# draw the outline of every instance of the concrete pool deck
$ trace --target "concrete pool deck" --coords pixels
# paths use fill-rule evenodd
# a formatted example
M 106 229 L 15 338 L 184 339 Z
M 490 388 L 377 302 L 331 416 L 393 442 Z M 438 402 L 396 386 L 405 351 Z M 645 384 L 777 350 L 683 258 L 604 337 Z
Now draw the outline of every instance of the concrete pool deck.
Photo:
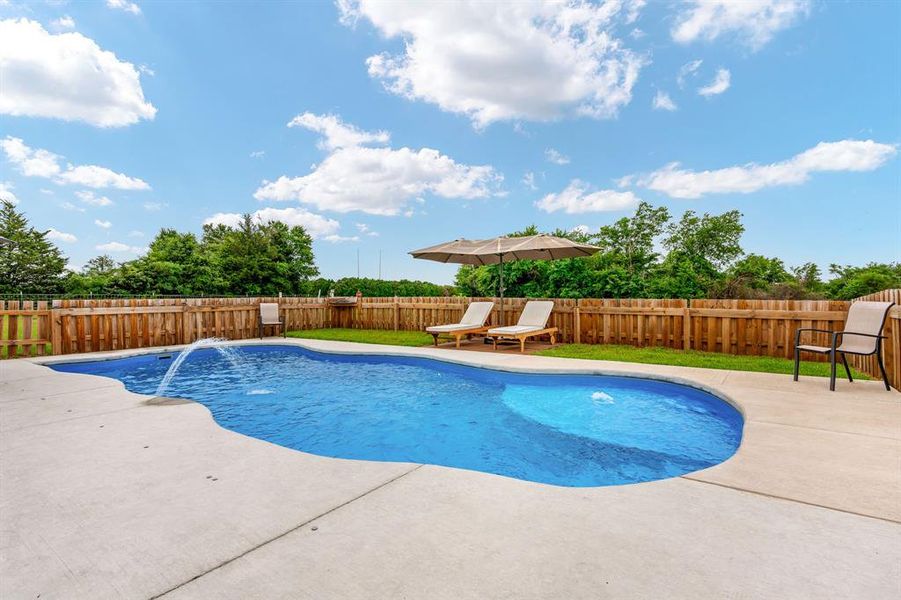
M 884 391 L 879 382 L 838 382 L 838 392 L 830 393 L 825 379 L 728 371 L 516 355 L 277 338 L 263 341 L 327 351 L 425 356 L 474 366 L 529 371 L 619 374 L 667 378 L 711 390 L 733 402 L 746 416 L 743 444 L 733 458 L 709 469 L 658 482 L 598 488 L 563 488 L 444 467 L 322 458 L 221 429 L 198 403 L 152 403 L 110 378 L 56 372 L 38 363 L 53 359 L 19 359 L 0 363 L 0 598 L 43 598 L 660 598 L 740 597 L 755 598 L 894 598 L 901 594 L 901 393 Z M 159 349 L 53 357 L 61 361 L 102 359 L 163 350 Z

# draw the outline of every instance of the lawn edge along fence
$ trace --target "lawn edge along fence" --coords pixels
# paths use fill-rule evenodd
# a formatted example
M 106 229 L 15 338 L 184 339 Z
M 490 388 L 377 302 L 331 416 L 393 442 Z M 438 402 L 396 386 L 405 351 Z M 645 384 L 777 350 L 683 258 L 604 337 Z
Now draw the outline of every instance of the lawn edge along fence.
M 204 337 L 243 339 L 256 337 L 259 302 L 277 302 L 289 330 L 339 327 L 365 329 L 422 330 L 430 325 L 457 322 L 469 303 L 487 298 L 449 297 L 414 297 L 356 298 L 341 302 L 324 298 L 282 297 L 205 298 L 14 300 L 0 301 L 0 357 L 53 355 L 185 344 Z M 592 344 L 626 344 L 735 354 L 792 358 L 795 331 L 802 326 L 841 331 L 850 302 L 817 300 L 550 299 L 556 304 L 549 325 L 558 328 L 561 341 Z M 901 388 L 901 307 L 895 306 L 885 327 L 884 360 L 893 387 Z M 515 323 L 527 299 L 505 298 L 505 323 Z M 875 357 L 853 357 L 854 367 L 879 378 Z M 901 290 L 895 288 L 857 299 L 901 302 Z M 820 334 L 806 342 L 828 346 L 828 336 Z M 491 317 L 491 324 L 499 322 L 497 307 Z

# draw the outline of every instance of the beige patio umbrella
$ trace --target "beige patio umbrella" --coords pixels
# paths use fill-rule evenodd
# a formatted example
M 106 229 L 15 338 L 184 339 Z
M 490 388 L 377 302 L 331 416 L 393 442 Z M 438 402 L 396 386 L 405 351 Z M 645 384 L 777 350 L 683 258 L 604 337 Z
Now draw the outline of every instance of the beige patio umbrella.
M 474 240 L 460 239 L 410 252 L 414 258 L 431 260 L 439 262 L 476 265 L 499 264 L 499 275 L 500 325 L 504 326 L 504 302 L 503 263 L 515 260 L 553 260 L 589 256 L 600 251 L 599 247 L 575 242 L 566 238 L 541 234 L 524 237 L 511 237 L 503 236 L 486 240 Z

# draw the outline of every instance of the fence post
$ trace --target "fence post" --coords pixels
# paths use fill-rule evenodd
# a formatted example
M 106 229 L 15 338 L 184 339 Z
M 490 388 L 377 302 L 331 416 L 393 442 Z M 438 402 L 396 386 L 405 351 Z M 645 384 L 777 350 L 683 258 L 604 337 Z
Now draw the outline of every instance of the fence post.
M 63 354 L 62 342 L 61 317 L 59 313 L 59 305 L 57 300 L 52 301 L 52 307 L 50 313 L 50 327 L 51 349 L 52 354 L 55 355 Z
M 573 336 L 574 343 L 577 344 L 581 343 L 581 335 L 580 312 L 580 299 L 576 299 L 576 304 L 573 310 L 573 325 L 574 329 Z
M 683 310 L 683 350 L 691 350 L 691 315 L 690 300 L 686 300 L 686 306 Z
M 394 298 L 393 317 L 393 327 L 394 331 L 397 331 L 399 327 L 399 319 L 400 307 L 398 297 L 396 294 Z
M 191 344 L 194 340 L 193 323 L 194 325 L 193 313 L 190 306 L 186 303 L 183 304 L 182 321 L 182 340 L 180 340 L 180 344 Z

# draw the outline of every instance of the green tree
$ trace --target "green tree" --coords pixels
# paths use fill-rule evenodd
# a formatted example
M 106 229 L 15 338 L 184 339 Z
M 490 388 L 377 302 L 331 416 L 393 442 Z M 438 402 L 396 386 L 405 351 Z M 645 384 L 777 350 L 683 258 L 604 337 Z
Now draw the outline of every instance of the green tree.
M 114 279 L 116 286 L 137 293 L 172 295 L 190 295 L 204 293 L 203 287 L 206 282 L 206 265 L 196 236 L 192 233 L 180 233 L 173 229 L 162 229 L 150 243 L 147 254 L 127 264 Z
M 0 205 L 0 236 L 10 239 L 14 244 L 0 246 L 0 293 L 55 293 L 61 289 L 66 265 L 66 259 L 55 245 L 47 239 L 47 231 L 41 232 L 30 226 L 25 214 L 17 211 L 10 201 L 3 201 Z
M 89 259 L 78 273 L 70 272 L 65 279 L 64 286 L 65 293 L 74 296 L 85 296 L 93 294 L 106 294 L 111 293 L 112 287 L 111 282 L 120 266 L 108 255 L 102 255 Z
M 101 255 L 90 259 L 86 262 L 81 271 L 84 275 L 107 275 L 117 268 L 117 263 L 108 255 Z
M 654 208 L 646 202 L 641 202 L 632 217 L 624 217 L 610 225 L 601 227 L 591 241 L 603 249 L 603 256 L 598 256 L 594 261 L 597 271 L 598 297 L 640 297 L 646 294 L 652 267 L 660 257 L 654 248 L 655 240 L 660 237 L 670 217 L 669 212 L 665 207 Z
M 777 284 L 785 284 L 794 281 L 792 276 L 786 269 L 783 262 L 777 258 L 769 258 L 755 254 L 748 254 L 737 261 L 729 268 L 724 277 L 715 282 L 709 292 L 710 297 L 725 298 L 749 298 L 766 297 L 772 295 Z M 779 296 L 786 296 L 785 291 Z
M 279 293 L 294 294 L 302 291 L 307 281 L 319 273 L 314 261 L 312 239 L 302 226 L 290 227 L 283 223 L 275 221 L 264 223 L 254 220 L 250 214 L 245 214 L 239 224 L 234 228 L 221 225 L 205 225 L 202 243 L 204 256 L 209 265 L 211 272 L 208 278 L 213 293 L 224 291 L 233 294 L 260 295 L 273 295 Z
M 740 244 L 740 239 L 745 227 L 741 224 L 741 213 L 735 209 L 719 215 L 705 214 L 699 217 L 694 211 L 686 211 L 678 223 L 672 223 L 667 226 L 663 244 L 669 251 L 683 254 L 693 261 L 707 261 L 714 269 L 727 267 L 730 263 L 742 255 L 743 251 Z
M 831 298 L 841 300 L 849 300 L 889 288 L 901 288 L 901 263 L 870 263 L 862 267 L 830 265 L 830 272 L 834 277 L 825 284 L 827 295 Z

